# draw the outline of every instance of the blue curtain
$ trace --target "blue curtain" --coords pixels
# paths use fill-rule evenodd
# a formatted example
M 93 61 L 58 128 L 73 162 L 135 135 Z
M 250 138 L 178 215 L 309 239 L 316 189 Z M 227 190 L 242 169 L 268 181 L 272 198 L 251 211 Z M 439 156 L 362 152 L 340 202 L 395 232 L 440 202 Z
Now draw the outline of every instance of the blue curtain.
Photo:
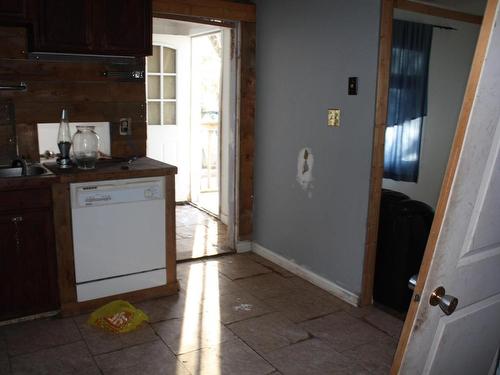
M 384 167 L 384 177 L 396 180 L 417 182 L 418 176 L 420 149 L 423 119 L 427 112 L 427 99 L 428 71 L 433 27 L 429 25 L 397 20 L 393 20 L 392 58 L 391 63 L 388 102 L 388 113 L 385 140 Z

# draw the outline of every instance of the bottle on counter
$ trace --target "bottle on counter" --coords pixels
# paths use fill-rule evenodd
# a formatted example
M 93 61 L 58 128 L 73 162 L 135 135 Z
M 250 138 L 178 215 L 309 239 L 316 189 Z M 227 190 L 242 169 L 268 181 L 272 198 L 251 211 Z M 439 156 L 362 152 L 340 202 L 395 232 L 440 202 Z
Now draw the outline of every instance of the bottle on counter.
M 71 141 L 71 137 L 69 127 L 68 110 L 63 108 L 60 122 L 57 139 L 58 147 L 60 151 L 60 156 L 57 161 L 59 168 L 63 169 L 72 167 L 70 156 Z

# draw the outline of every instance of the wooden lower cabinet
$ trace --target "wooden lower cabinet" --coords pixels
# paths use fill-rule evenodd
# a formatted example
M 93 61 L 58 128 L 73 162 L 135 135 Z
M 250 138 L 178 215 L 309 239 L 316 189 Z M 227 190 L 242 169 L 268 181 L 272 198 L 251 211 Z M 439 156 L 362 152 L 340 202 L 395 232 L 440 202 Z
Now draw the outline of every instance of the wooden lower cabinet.
M 0 212 L 0 321 L 13 318 L 54 310 L 58 308 L 58 297 L 55 247 L 52 208 L 38 208 L 34 209 L 24 208 L 22 209 Z M 38 190 L 32 190 L 31 194 L 37 194 Z

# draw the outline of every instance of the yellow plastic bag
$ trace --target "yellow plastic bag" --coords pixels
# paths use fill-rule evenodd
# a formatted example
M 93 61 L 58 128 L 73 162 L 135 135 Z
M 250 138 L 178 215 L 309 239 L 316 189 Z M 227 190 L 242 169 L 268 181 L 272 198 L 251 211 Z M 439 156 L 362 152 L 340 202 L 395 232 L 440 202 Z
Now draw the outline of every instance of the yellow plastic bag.
M 144 322 L 149 320 L 148 316 L 141 310 L 136 308 L 128 302 L 121 300 L 115 300 L 95 310 L 90 316 L 88 320 L 88 324 L 116 333 L 124 333 L 132 331 L 139 327 Z

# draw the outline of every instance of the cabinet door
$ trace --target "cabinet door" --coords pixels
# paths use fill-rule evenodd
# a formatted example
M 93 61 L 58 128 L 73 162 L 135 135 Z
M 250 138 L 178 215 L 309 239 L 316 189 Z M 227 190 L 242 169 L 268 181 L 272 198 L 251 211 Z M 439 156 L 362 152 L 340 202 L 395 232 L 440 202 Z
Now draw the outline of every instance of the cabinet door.
M 0 214 L 0 221 L 0 265 L 0 320 L 38 313 L 58 309 L 58 298 L 56 278 L 55 246 L 52 219 L 52 212 L 49 210 L 27 211 L 11 214 Z
M 91 31 L 91 26 L 92 2 L 88 0 L 40 0 L 37 2 L 35 30 L 31 50 L 38 52 L 79 53 L 89 53 L 92 44 Z
M 120 55 L 141 56 L 150 55 L 152 52 L 152 9 L 151 0 L 101 0 L 94 3 L 94 9 L 95 45 L 100 53 L 111 55 Z
M 0 24 L 4 24 L 8 25 L 15 24 L 22 24 L 27 21 L 27 17 L 26 0 L 0 0 Z

